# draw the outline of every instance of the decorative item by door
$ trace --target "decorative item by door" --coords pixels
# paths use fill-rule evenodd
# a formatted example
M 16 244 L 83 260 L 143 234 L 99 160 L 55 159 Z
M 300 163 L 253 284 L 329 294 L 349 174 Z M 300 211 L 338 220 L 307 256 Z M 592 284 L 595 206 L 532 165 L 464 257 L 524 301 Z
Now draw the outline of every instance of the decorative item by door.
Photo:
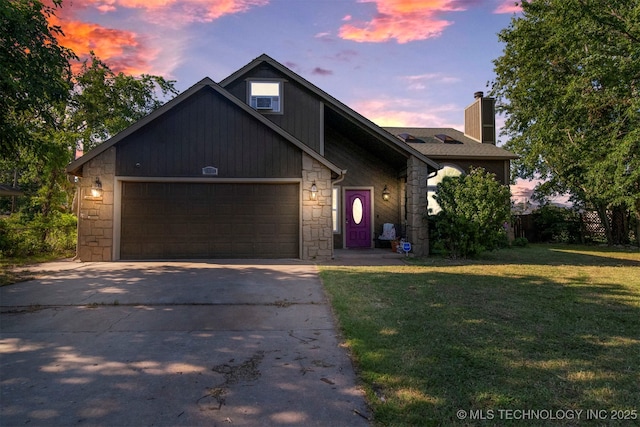
M 367 248 L 371 247 L 371 213 L 370 190 L 345 190 L 345 240 L 346 248 Z

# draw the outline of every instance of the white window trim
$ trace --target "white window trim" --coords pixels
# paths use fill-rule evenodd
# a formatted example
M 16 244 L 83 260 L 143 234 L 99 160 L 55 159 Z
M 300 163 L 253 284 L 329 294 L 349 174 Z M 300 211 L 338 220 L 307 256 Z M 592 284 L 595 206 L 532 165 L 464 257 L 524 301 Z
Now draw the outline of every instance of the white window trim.
M 246 80 L 247 84 L 247 100 L 246 98 L 247 105 L 251 106 L 252 90 L 252 83 L 271 83 L 278 84 L 278 94 L 279 110 L 267 110 L 255 109 L 262 114 L 283 114 L 284 108 L 284 96 L 283 96 L 285 80 L 281 79 L 259 78 L 252 78 Z
M 342 230 L 341 223 L 341 213 L 340 209 L 341 203 L 341 192 L 340 186 L 332 186 L 332 220 L 335 214 L 335 223 L 332 224 L 333 232 L 335 234 L 340 234 Z

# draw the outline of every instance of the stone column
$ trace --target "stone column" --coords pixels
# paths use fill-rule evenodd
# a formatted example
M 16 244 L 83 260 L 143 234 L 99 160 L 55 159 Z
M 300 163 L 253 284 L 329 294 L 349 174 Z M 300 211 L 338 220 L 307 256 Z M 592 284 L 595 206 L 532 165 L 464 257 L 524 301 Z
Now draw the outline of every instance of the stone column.
M 412 253 L 416 256 L 427 256 L 429 253 L 429 242 L 427 212 L 427 183 L 428 169 L 426 164 L 412 155 L 407 161 L 407 182 L 406 186 L 407 196 L 407 237 L 412 246 Z
M 303 152 L 302 164 L 302 259 L 323 261 L 331 259 L 333 252 L 332 206 L 332 194 L 331 171 L 319 162 Z M 311 187 L 315 180 L 317 189 L 316 200 L 311 200 Z
M 114 192 L 115 162 L 115 147 L 113 147 L 86 163 L 83 167 L 83 176 L 80 180 L 77 188 L 79 205 L 77 257 L 82 261 L 112 261 L 113 247 Z M 97 197 L 92 196 L 91 190 L 97 177 L 102 185 L 102 195 Z

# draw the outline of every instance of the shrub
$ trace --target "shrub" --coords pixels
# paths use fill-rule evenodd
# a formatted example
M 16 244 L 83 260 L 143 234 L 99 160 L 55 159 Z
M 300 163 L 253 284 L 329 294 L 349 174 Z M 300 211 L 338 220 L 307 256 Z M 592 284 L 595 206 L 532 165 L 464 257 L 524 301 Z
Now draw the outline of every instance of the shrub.
M 573 210 L 566 208 L 549 205 L 544 205 L 534 212 L 533 216 L 534 224 L 542 242 L 567 243 L 579 243 L 581 239 L 580 235 L 581 221 L 579 215 Z
M 76 224 L 78 219 L 73 215 L 56 212 L 47 218 L 40 215 L 31 218 L 23 214 L 15 214 L 0 219 L 0 257 L 28 257 L 36 255 L 62 253 L 71 251 L 75 248 L 77 236 Z
M 510 192 L 508 187 L 501 184 L 496 180 L 495 175 L 487 173 L 484 169 L 472 169 L 469 174 L 456 177 L 445 177 L 438 187 L 435 197 L 442 209 L 435 217 L 436 241 L 440 241 L 448 252 L 449 256 L 454 258 L 472 256 L 484 251 L 494 249 L 507 244 L 507 239 L 505 225 L 510 217 Z
M 517 247 L 524 247 L 528 245 L 528 239 L 525 237 L 517 237 L 519 238 L 516 238 L 512 241 L 511 245 Z

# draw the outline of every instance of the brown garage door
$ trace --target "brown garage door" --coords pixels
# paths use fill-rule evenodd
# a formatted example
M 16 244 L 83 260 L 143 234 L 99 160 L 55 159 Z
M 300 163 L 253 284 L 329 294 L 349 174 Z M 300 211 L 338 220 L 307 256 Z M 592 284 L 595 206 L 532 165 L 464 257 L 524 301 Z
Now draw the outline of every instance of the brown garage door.
M 120 253 L 121 259 L 232 258 L 299 258 L 299 184 L 153 183 L 124 182 L 122 188 L 122 211 Z

